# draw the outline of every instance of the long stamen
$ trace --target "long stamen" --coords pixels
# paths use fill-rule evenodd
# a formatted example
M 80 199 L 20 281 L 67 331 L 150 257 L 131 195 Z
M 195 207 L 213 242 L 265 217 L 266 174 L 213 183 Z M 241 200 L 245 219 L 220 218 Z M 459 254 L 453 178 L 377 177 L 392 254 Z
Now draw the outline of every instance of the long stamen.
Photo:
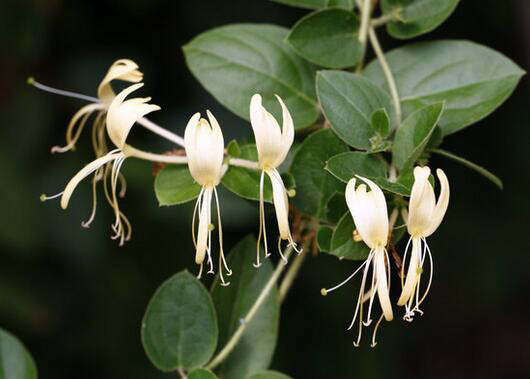
M 402 288 L 404 287 L 405 275 L 405 264 L 406 260 L 409 250 L 410 245 L 412 240 L 412 237 L 409 237 L 409 239 L 407 243 L 405 251 L 402 262 L 401 269 L 401 284 Z
M 223 266 L 227 271 L 227 276 L 231 276 L 232 272 L 228 267 L 224 255 L 223 247 L 222 226 L 219 202 L 218 196 L 215 186 L 214 188 L 214 193 L 216 204 L 218 219 L 218 236 L 220 248 L 219 257 L 219 269 L 222 285 L 227 286 L 231 283 L 229 282 L 225 283 L 222 276 Z
M 202 187 L 196 202 L 195 205 L 192 218 L 192 240 L 195 248 L 197 248 L 197 242 L 196 238 L 195 225 L 197 215 L 197 211 L 200 215 L 200 210 L 202 198 L 204 193 L 204 187 Z M 202 263 L 201 265 L 201 271 L 202 269 Z
M 94 174 L 92 181 L 92 211 L 90 216 L 88 220 L 86 221 L 82 221 L 80 225 L 84 228 L 89 228 L 91 223 L 92 223 L 95 218 L 97 206 L 97 193 L 96 189 L 97 181 L 99 180 L 100 172 L 103 169 L 100 167 Z
M 354 323 L 357 316 L 357 311 L 359 311 L 359 326 L 358 324 L 359 329 L 358 336 L 356 342 L 353 342 L 353 346 L 357 347 L 360 345 L 360 341 L 362 336 L 362 330 L 363 324 L 362 320 L 363 310 L 363 303 L 361 300 L 364 293 L 364 289 L 367 275 L 369 267 L 369 265 L 367 265 L 364 270 L 363 277 L 361 284 L 361 287 L 359 292 L 357 308 L 353 318 L 352 323 L 348 329 L 351 329 Z M 372 266 L 376 263 L 372 262 Z
M 98 98 L 85 95 L 70 91 L 63 90 L 54 88 L 40 83 L 36 81 L 33 77 L 29 77 L 26 83 L 37 88 L 44 91 L 55 94 L 68 97 L 75 98 L 83 100 L 90 102 L 99 103 L 100 101 Z
M 372 265 L 373 270 L 372 271 L 372 280 L 370 290 L 370 298 L 368 311 L 367 315 L 367 319 L 364 323 L 364 326 L 368 326 L 370 325 L 372 321 L 371 317 L 371 313 L 373 302 L 375 298 L 376 289 L 377 283 L 375 265 Z
M 382 314 L 379 319 L 374 328 L 373 334 L 372 337 L 372 341 L 371 346 L 372 348 L 376 346 L 377 345 L 376 338 L 377 333 L 379 326 L 383 319 L 384 315 Z
M 287 259 L 282 252 L 281 245 L 281 237 L 278 237 L 278 250 L 281 258 L 285 265 L 289 264 Z
M 368 260 L 368 258 L 364 263 L 359 266 L 355 271 L 342 282 L 335 286 L 331 288 L 327 289 L 322 287 L 321 292 L 322 296 L 326 296 L 329 293 L 339 288 L 351 280 L 366 264 L 367 264 Z
M 50 196 L 45 195 L 47 194 L 41 194 L 40 199 L 41 202 L 45 202 L 45 201 L 57 198 L 62 196 L 64 192 L 64 191 L 57 194 Z
M 430 289 L 432 282 L 433 273 L 434 267 L 432 255 L 430 249 L 427 244 L 425 239 L 423 239 L 423 241 L 426 247 L 430 263 L 430 272 L 429 281 L 426 290 L 420 300 L 418 304 L 418 306 L 424 301 Z

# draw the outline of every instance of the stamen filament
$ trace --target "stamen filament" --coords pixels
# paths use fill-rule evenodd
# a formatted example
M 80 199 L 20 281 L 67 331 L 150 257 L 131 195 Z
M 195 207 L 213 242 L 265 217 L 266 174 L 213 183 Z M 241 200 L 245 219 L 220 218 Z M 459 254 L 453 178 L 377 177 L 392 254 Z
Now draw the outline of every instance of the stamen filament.
M 36 81 L 33 77 L 29 77 L 26 83 L 37 88 L 44 91 L 55 94 L 68 97 L 75 98 L 86 101 L 95 103 L 99 103 L 100 101 L 98 98 L 85 95 L 70 91 L 63 90 L 54 88 L 43 84 Z

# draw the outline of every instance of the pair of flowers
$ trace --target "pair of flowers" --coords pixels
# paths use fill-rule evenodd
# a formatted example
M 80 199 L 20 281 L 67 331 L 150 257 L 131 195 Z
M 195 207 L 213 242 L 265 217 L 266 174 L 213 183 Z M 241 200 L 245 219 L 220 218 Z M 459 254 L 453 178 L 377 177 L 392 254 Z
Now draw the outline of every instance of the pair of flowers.
M 202 268 L 205 256 L 210 267 L 210 272 L 214 272 L 211 255 L 211 209 L 212 197 L 215 197 L 218 219 L 219 241 L 220 246 L 219 263 L 220 280 L 223 285 L 229 285 L 224 280 L 222 272 L 223 267 L 230 273 L 224 256 L 222 242 L 222 228 L 218 197 L 216 188 L 227 168 L 224 157 L 224 141 L 222 132 L 219 124 L 211 112 L 207 111 L 208 121 L 199 117 L 200 113 L 194 114 L 189 121 L 185 130 L 184 143 L 190 172 L 195 181 L 203 187 L 197 200 L 193 216 L 193 238 L 196 248 L 195 262 Z M 277 169 L 284 161 L 294 140 L 294 123 L 286 106 L 280 97 L 276 96 L 282 108 L 283 125 L 281 129 L 276 119 L 262 106 L 262 97 L 256 93 L 252 98 L 250 104 L 250 118 L 255 137 L 258 156 L 258 163 L 257 168 L 261 170 L 260 185 L 260 226 L 257 247 L 257 258 L 256 267 L 260 266 L 260 241 L 263 235 L 265 250 L 265 257 L 269 256 L 267 244 L 264 203 L 264 175 L 268 175 L 272 184 L 273 199 L 279 230 L 278 246 L 280 254 L 285 261 L 280 245 L 282 240 L 287 240 L 292 247 L 297 249 L 290 231 L 288 217 L 289 209 L 287 192 Z M 198 235 L 195 238 L 195 222 L 198 213 Z
M 340 287 L 356 275 L 359 271 L 363 270 L 362 280 L 353 319 L 348 329 L 352 328 L 358 319 L 358 336 L 353 345 L 358 346 L 361 339 L 363 325 L 368 326 L 372 323 L 371 312 L 374 299 L 377 293 L 382 312 L 373 330 L 372 345 L 374 347 L 377 330 L 383 318 L 390 321 L 394 318 L 389 294 L 391 273 L 389 257 L 386 248 L 389 237 L 389 221 L 385 197 L 381 189 L 371 180 L 358 176 L 363 183 L 356 187 L 357 179 L 352 177 L 347 186 L 345 195 L 348 207 L 353 218 L 357 231 L 370 250 L 368 257 L 362 265 L 342 283 L 332 288 L 321 290 L 324 295 Z M 402 212 L 410 237 L 404 254 L 401 274 L 402 280 L 402 292 L 397 302 L 398 306 L 405 306 L 405 320 L 411 321 L 416 313 L 423 314 L 419 307 L 424 300 L 430 288 L 433 270 L 432 256 L 426 240 L 439 226 L 448 207 L 450 191 L 447 177 L 441 169 L 436 170 L 441 186 L 438 202 L 436 199 L 433 187 L 429 180 L 431 170 L 427 167 L 414 167 L 414 182 L 411 193 L 408 211 Z M 430 264 L 430 276 L 425 292 L 420 297 L 420 282 L 426 257 L 428 257 Z M 367 300 L 369 303 L 365 321 L 363 321 L 363 305 Z M 370 268 L 372 268 L 371 284 L 365 294 Z M 404 271 L 408 261 L 406 277 Z M 409 255 L 409 249 L 412 244 L 412 248 Z

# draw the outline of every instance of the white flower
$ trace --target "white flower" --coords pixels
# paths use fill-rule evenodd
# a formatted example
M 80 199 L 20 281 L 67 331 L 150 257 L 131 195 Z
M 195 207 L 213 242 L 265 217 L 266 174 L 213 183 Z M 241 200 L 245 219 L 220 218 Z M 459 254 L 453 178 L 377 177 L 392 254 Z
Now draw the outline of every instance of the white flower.
M 207 111 L 209 121 L 201 118 L 199 113 L 194 114 L 189 121 L 186 128 L 184 138 L 189 170 L 194 180 L 202 186 L 194 211 L 192 229 L 193 240 L 196 248 L 195 262 L 200 265 L 199 277 L 201 274 L 205 255 L 210 267 L 209 273 L 213 273 L 213 263 L 211 255 L 211 207 L 212 197 L 215 196 L 218 219 L 219 241 L 220 246 L 219 265 L 219 272 L 222 285 L 228 285 L 223 276 L 223 265 L 228 275 L 232 274 L 225 260 L 222 243 L 222 228 L 219 203 L 216 187 L 219 183 L 223 174 L 224 144 L 223 134 L 217 121 L 211 112 Z M 195 238 L 195 223 L 197 212 L 199 219 L 197 238 Z
M 375 183 L 368 179 L 358 176 L 357 177 L 369 185 L 369 193 L 365 184 L 361 184 L 355 189 L 356 179 L 352 177 L 346 188 L 346 201 L 357 230 L 362 239 L 370 249 L 368 257 L 360 267 L 344 281 L 335 287 L 321 290 L 324 295 L 344 285 L 363 268 L 363 274 L 356 307 L 352 321 L 348 329 L 353 328 L 358 316 L 358 324 L 359 330 L 357 339 L 353 344 L 358 347 L 361 339 L 363 325 L 368 326 L 372 322 L 371 315 L 372 304 L 376 293 L 382 310 L 382 314 L 374 329 L 372 340 L 372 346 L 376 345 L 376 332 L 383 317 L 388 321 L 394 319 L 389 295 L 390 281 L 390 263 L 386 248 L 389 230 L 389 225 L 386 202 L 383 192 Z M 369 299 L 369 305 L 366 319 L 363 323 L 363 303 Z M 370 287 L 365 294 L 365 288 L 371 265 L 372 267 L 372 275 Z
M 415 312 L 424 313 L 418 308 L 428 293 L 432 280 L 433 262 L 431 253 L 425 239 L 437 230 L 446 212 L 448 206 L 450 193 L 449 184 L 446 176 L 442 170 L 438 168 L 437 173 L 441 186 L 440 194 L 437 203 L 433 187 L 429 181 L 430 171 L 429 167 L 415 167 L 414 172 L 415 181 L 412 188 L 407 219 L 407 226 L 410 237 L 403 260 L 402 277 L 404 276 L 404 269 L 409 247 L 412 240 L 412 249 L 408 263 L 408 268 L 405 281 L 402 280 L 402 292 L 398 302 L 399 307 L 405 305 L 406 311 L 404 319 L 411 322 Z M 423 270 L 423 265 L 428 254 L 430 264 L 430 275 L 428 285 L 420 299 L 420 281 Z M 416 303 L 413 308 L 414 298 Z
M 263 190 L 264 186 L 264 173 L 268 175 L 272 183 L 273 199 L 279 230 L 279 238 L 278 243 L 280 255 L 284 261 L 287 261 L 281 251 L 280 244 L 282 240 L 286 240 L 298 253 L 290 231 L 288 217 L 289 209 L 287 192 L 277 168 L 285 159 L 294 140 L 294 124 L 291 116 L 286 106 L 280 97 L 275 95 L 282 108 L 282 129 L 276 120 L 262 105 L 262 98 L 258 93 L 251 97 L 250 108 L 250 120 L 254 133 L 258 155 L 259 165 L 262 171 L 260 181 L 260 229 L 257 244 L 257 258 L 256 267 L 260 267 L 259 252 L 261 238 L 263 234 L 265 249 L 265 257 L 269 256 L 267 244 Z
M 87 121 L 93 113 L 97 112 L 92 125 L 95 130 L 93 132 L 93 141 L 96 157 L 100 157 L 107 153 L 104 142 L 104 133 L 101 132 L 105 125 L 105 116 L 109 107 L 116 96 L 111 85 L 112 81 L 117 80 L 133 83 L 137 83 L 142 80 L 143 74 L 138 69 L 138 65 L 131 60 L 125 59 L 121 59 L 114 62 L 101 82 L 98 87 L 98 98 L 94 98 L 91 103 L 84 106 L 72 117 L 68 125 L 66 133 L 66 140 L 67 144 L 64 146 L 54 146 L 51 150 L 52 153 L 70 151 L 75 149 L 75 145 L 81 134 Z
M 109 106 L 106 123 L 106 129 L 111 140 L 116 148 L 88 164 L 75 175 L 66 186 L 63 192 L 51 197 L 41 196 L 42 201 L 61 196 L 61 208 L 66 209 L 69 203 L 70 198 L 79 183 L 90 174 L 94 173 L 92 182 L 93 196 L 93 206 L 92 213 L 88 221 L 81 223 L 85 227 L 89 227 L 95 216 L 97 203 L 96 186 L 97 182 L 102 180 L 106 199 L 113 209 L 115 214 L 115 221 L 112 227 L 115 233 L 112 239 L 119 239 L 121 245 L 130 238 L 131 226 L 129 221 L 119 208 L 117 192 L 121 166 L 126 158 L 132 156 L 144 159 L 172 161 L 176 163 L 178 157 L 161 157 L 155 154 L 143 152 L 125 143 L 131 128 L 137 119 L 153 111 L 160 109 L 157 105 L 148 104 L 149 98 L 136 98 L 124 100 L 130 93 L 142 87 L 143 83 L 138 83 L 125 89 L 116 96 Z M 122 189 L 119 196 L 124 196 L 124 181 L 122 181 Z

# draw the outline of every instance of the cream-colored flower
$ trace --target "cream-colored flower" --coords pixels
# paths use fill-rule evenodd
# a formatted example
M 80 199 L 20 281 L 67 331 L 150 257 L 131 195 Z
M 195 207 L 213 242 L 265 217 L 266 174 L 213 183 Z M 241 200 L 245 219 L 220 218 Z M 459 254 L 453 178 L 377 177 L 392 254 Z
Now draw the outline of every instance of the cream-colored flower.
M 102 179 L 105 197 L 115 212 L 115 221 L 112 227 L 115 233 L 112 238 L 120 240 L 120 246 L 131 237 L 131 223 L 119 208 L 118 199 L 118 183 L 120 179 L 120 170 L 125 158 L 132 157 L 166 163 L 187 163 L 186 157 L 164 156 L 143 151 L 126 144 L 126 140 L 133 125 L 138 119 L 153 111 L 161 109 L 156 105 L 148 104 L 149 98 L 134 98 L 126 100 L 126 97 L 136 90 L 143 86 L 143 83 L 138 83 L 127 88 L 115 96 L 108 108 L 107 117 L 103 131 L 107 133 L 115 148 L 87 165 L 72 178 L 61 193 L 50 197 L 43 195 L 40 199 L 47 200 L 61 196 L 61 208 L 66 209 L 69 203 L 70 198 L 79 183 L 89 175 L 94 174 L 92 181 L 93 198 L 92 203 L 92 212 L 88 221 L 82 223 L 83 227 L 88 227 L 94 219 L 96 212 L 97 200 L 96 183 Z M 123 179 L 119 197 L 123 197 L 125 183 Z
M 199 277 L 201 274 L 205 255 L 210 268 L 208 272 L 213 273 L 213 263 L 211 255 L 211 207 L 212 197 L 215 197 L 218 219 L 219 242 L 220 246 L 219 263 L 219 272 L 222 285 L 228 285 L 223 276 L 223 266 L 227 271 L 227 275 L 231 274 L 224 256 L 222 240 L 222 228 L 219 203 L 216 187 L 219 183 L 223 174 L 224 144 L 223 134 L 217 121 L 211 112 L 207 111 L 208 121 L 200 117 L 200 113 L 193 114 L 186 127 L 184 138 L 189 170 L 194 180 L 202 186 L 193 214 L 192 235 L 196 250 L 195 262 L 200 265 Z M 197 214 L 199 218 L 197 236 L 195 239 L 195 222 Z
M 353 219 L 356 228 L 361 238 L 370 249 L 368 257 L 360 267 L 344 281 L 335 287 L 321 290 L 324 295 L 342 286 L 355 276 L 363 268 L 363 275 L 357 303 L 352 321 L 348 329 L 352 329 L 358 317 L 358 326 L 359 330 L 357 339 L 353 344 L 358 347 L 361 339 L 363 325 L 368 326 L 372 323 L 371 314 L 372 306 L 376 293 L 382 310 L 382 314 L 374 329 L 372 340 L 372 347 L 376 344 L 376 333 L 383 316 L 388 322 L 394 318 L 389 296 L 390 282 L 390 266 L 388 254 L 386 248 L 389 230 L 389 225 L 386 202 L 383 192 L 372 180 L 357 176 L 369 186 L 369 192 L 365 184 L 361 184 L 355 189 L 356 179 L 352 178 L 347 185 L 345 195 L 347 204 Z M 363 303 L 369 300 L 369 304 L 366 321 L 363 321 Z M 364 293 L 371 265 L 372 276 L 370 287 L 366 293 Z
M 117 80 L 134 83 L 142 81 L 143 75 L 138 69 L 138 65 L 131 60 L 125 59 L 121 59 L 114 62 L 99 85 L 98 90 L 98 98 L 94 98 L 90 103 L 82 107 L 79 111 L 75 113 L 68 125 L 66 133 L 66 145 L 61 147 L 57 145 L 51 148 L 52 153 L 74 150 L 77 142 L 88 120 L 92 114 L 96 113 L 92 126 L 92 143 L 97 157 L 101 157 L 107 153 L 105 141 L 105 135 L 103 130 L 105 126 L 105 116 L 109 107 L 116 96 L 111 85 L 112 81 Z
M 425 298 L 430 288 L 433 271 L 433 262 L 430 250 L 425 240 L 439 227 L 448 207 L 450 192 L 449 185 L 446 175 L 441 169 L 436 170 L 441 186 L 440 194 L 437 202 L 433 187 L 429 181 L 430 173 L 429 167 L 415 167 L 414 172 L 415 181 L 412 188 L 408 213 L 406 217 L 408 231 L 411 236 L 407 245 L 403 261 L 402 278 L 404 274 L 404 268 L 409 248 L 412 241 L 412 248 L 408 262 L 408 268 L 405 281 L 402 280 L 402 292 L 397 304 L 406 308 L 405 320 L 412 321 L 415 312 L 422 313 L 419 307 Z M 428 285 L 420 299 L 420 281 L 426 256 L 428 256 L 430 263 L 430 275 Z
M 286 106 L 280 97 L 275 95 L 282 108 L 282 129 L 276 120 L 262 105 L 262 97 L 258 94 L 254 94 L 251 100 L 250 107 L 250 119 L 255 138 L 258 155 L 259 166 L 262 171 L 260 181 L 260 229 L 257 244 L 257 258 L 256 267 L 260 266 L 259 254 L 261 237 L 263 236 L 265 248 L 265 257 L 269 256 L 267 243 L 263 192 L 264 188 L 264 174 L 268 175 L 272 183 L 273 199 L 279 230 L 279 238 L 278 243 L 280 255 L 285 262 L 286 260 L 281 251 L 280 242 L 285 239 L 298 252 L 290 231 L 288 217 L 289 209 L 287 192 L 282 179 L 277 169 L 284 161 L 294 140 L 294 124 L 291 116 Z

